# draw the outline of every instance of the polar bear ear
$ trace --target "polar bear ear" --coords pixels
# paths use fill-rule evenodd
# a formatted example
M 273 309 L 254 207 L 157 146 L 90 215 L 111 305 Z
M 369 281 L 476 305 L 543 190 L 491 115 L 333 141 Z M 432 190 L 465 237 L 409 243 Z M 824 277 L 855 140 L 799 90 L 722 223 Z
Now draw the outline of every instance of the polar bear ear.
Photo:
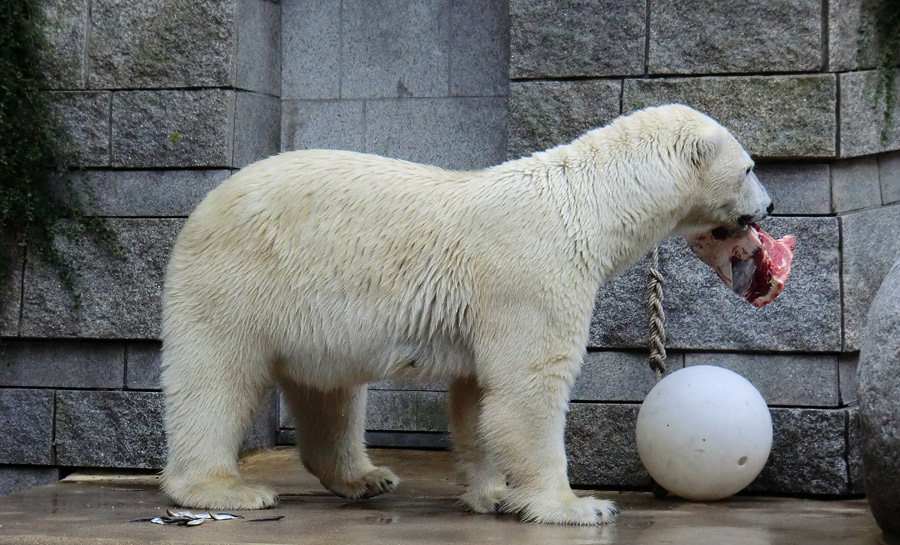
M 724 139 L 724 131 L 721 127 L 713 125 L 709 125 L 699 128 L 695 148 L 692 158 L 694 160 L 695 166 L 699 168 L 711 162 L 718 154 Z

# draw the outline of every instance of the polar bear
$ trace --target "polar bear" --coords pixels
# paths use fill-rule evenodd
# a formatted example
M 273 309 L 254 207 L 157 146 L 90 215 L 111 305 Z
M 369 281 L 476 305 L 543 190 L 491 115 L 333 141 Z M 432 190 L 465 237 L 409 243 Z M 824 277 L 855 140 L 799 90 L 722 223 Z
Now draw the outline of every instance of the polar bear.
M 452 434 L 467 487 L 461 501 L 474 512 L 515 512 L 527 521 L 589 525 L 611 522 L 618 512 L 613 502 L 574 495 L 567 480 L 564 428 L 570 390 L 582 364 L 597 287 L 672 234 L 689 235 L 719 227 L 742 227 L 767 215 L 772 202 L 752 172 L 754 162 L 728 131 L 708 116 L 679 104 L 640 110 L 586 134 L 571 143 L 479 171 L 455 171 L 355 152 L 310 150 L 283 153 L 248 166 L 208 194 L 187 221 L 174 246 L 165 281 L 163 319 L 163 376 L 168 454 L 161 487 L 179 505 L 212 509 L 257 509 L 276 504 L 274 491 L 242 480 L 237 465 L 238 447 L 265 392 L 277 382 L 292 409 L 302 463 L 333 493 L 348 498 L 368 498 L 394 489 L 400 481 L 391 471 L 371 464 L 363 443 L 366 383 L 389 378 L 450 378 Z

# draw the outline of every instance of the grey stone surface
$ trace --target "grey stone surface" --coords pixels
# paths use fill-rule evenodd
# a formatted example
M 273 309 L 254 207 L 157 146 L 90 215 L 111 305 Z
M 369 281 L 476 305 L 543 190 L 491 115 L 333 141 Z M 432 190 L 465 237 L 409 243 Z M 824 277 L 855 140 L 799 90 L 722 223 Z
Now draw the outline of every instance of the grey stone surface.
M 161 469 L 165 460 L 165 439 L 163 419 L 163 395 L 155 392 L 102 391 L 59 391 L 57 395 L 55 428 L 56 434 L 57 463 L 64 466 L 108 467 Z
M 830 165 L 826 163 L 758 163 L 754 170 L 770 195 L 775 205 L 774 213 L 778 215 L 826 215 L 831 213 L 831 194 Z
M 589 80 L 585 81 L 545 82 L 511 82 L 510 87 L 507 157 L 516 158 L 574 140 L 589 130 L 608 124 L 619 115 L 622 82 L 614 80 Z
M 858 402 L 858 391 L 859 387 L 858 378 L 858 368 L 859 354 L 855 352 L 853 353 L 843 353 L 838 356 L 838 360 L 840 379 L 840 385 L 841 401 L 842 405 L 852 404 Z
M 395 432 L 374 431 L 365 433 L 365 441 L 367 446 L 375 448 L 385 447 L 390 448 L 429 449 L 435 449 L 448 450 L 452 448 L 452 442 L 448 433 L 434 432 Z
M 341 53 L 341 98 L 411 97 L 448 97 L 448 79 L 450 31 L 450 0 L 342 0 Z
M 882 200 L 883 204 L 888 204 L 900 202 L 900 152 L 894 152 L 878 156 L 879 175 L 881 187 Z
M 260 94 L 238 91 L 235 96 L 235 108 L 233 158 L 231 165 L 239 168 L 277 153 L 279 149 L 281 134 L 280 123 L 281 119 L 280 102 L 279 98 Z
M 12 259 L 0 266 L 0 315 L 0 336 L 14 336 L 19 334 L 23 272 L 23 254 L 17 252 Z M 10 244 L 12 240 L 4 236 L 0 238 L 0 244 Z
M 201 90 L 115 92 L 112 101 L 112 166 L 128 168 L 169 167 L 219 167 L 232 165 L 235 92 L 217 89 Z
M 866 316 L 873 297 L 894 261 L 900 256 L 900 205 L 896 204 L 865 211 L 847 214 L 841 218 L 842 228 L 842 269 L 844 316 L 844 351 L 858 350 L 866 322 Z
M 161 343 L 153 341 L 147 342 L 130 342 L 126 345 L 125 354 L 126 367 L 125 378 L 125 385 L 126 389 L 145 390 L 160 390 L 161 358 Z
M 74 92 L 50 92 L 53 109 L 62 124 L 67 130 L 71 143 L 73 156 L 71 161 L 82 166 L 110 166 L 110 107 L 111 93 L 102 91 L 76 91 Z
M 368 101 L 366 107 L 366 152 L 431 164 L 447 168 L 468 169 L 490 166 L 503 161 L 506 148 L 505 133 L 507 114 L 506 98 L 449 98 L 445 99 L 400 99 Z
M 19 491 L 53 482 L 58 481 L 60 477 L 58 468 L 49 468 L 29 466 L 0 466 L 0 496 L 12 494 Z
M 402 390 L 439 391 L 448 391 L 449 380 L 420 381 L 409 379 L 389 379 L 370 384 L 369 388 L 375 390 Z
M 113 219 L 108 222 L 118 235 L 119 243 L 125 253 L 124 259 L 119 259 L 92 243 L 78 245 L 59 235 L 56 240 L 57 248 L 71 260 L 72 265 L 83 273 L 74 279 L 76 292 L 82 296 L 82 307 L 76 308 L 55 274 L 46 267 L 39 267 L 30 259 L 26 267 L 22 334 L 26 336 L 147 339 L 158 338 L 161 307 L 160 298 L 164 269 L 175 237 L 183 224 L 182 219 Z
M 761 309 L 753 307 L 728 289 L 711 269 L 694 256 L 681 238 L 670 239 L 661 246 L 660 257 L 661 271 L 667 282 L 664 292 L 668 348 L 683 349 L 771 351 L 839 351 L 841 347 L 841 314 L 839 240 L 838 226 L 836 218 L 789 217 L 771 217 L 760 225 L 776 238 L 792 233 L 798 240 L 791 274 L 781 295 L 776 301 Z M 649 261 L 645 258 L 600 288 L 591 325 L 589 346 L 600 348 L 634 347 L 645 348 L 648 325 L 644 299 Z
M 691 106 L 713 117 L 730 130 L 752 155 L 764 157 L 831 157 L 835 156 L 836 112 L 836 82 L 834 74 L 816 75 L 744 76 L 625 80 L 622 111 L 628 112 L 647 106 L 676 102 Z
M 831 410 L 787 408 L 772 408 L 771 412 L 773 424 L 773 444 L 769 459 L 758 478 L 747 488 L 752 491 L 772 493 L 826 495 L 839 495 L 848 493 L 849 476 L 846 457 L 847 409 Z
M 237 31 L 235 23 L 237 0 L 151 0 L 139 2 L 128 0 L 92 0 L 90 8 L 91 32 L 88 47 L 88 85 L 92 88 L 154 88 L 227 86 L 233 84 Z
M 875 101 L 876 91 L 877 71 L 864 71 L 839 74 L 840 82 L 840 109 L 839 113 L 840 125 L 840 157 L 852 157 L 900 149 L 900 101 L 895 104 L 893 112 L 893 120 L 887 143 L 882 143 L 881 137 L 884 125 L 884 100 Z M 894 89 L 900 89 L 900 72 L 894 80 Z
M 213 170 L 101 170 L 76 172 L 70 176 L 92 189 L 94 196 L 92 203 L 85 192 L 80 193 L 85 212 L 105 216 L 133 216 L 168 217 L 189 215 L 208 193 L 231 175 L 232 170 L 217 169 Z
M 272 447 L 276 444 L 276 435 L 278 427 L 278 397 L 273 389 L 266 396 L 258 411 L 240 448 L 241 454 Z
M 24 464 L 45 465 L 54 464 L 53 440 L 54 391 L 48 390 L 0 388 L 0 431 L 0 464 Z
M 860 433 L 860 424 L 859 411 L 858 407 L 850 407 L 847 412 L 848 426 L 847 440 L 848 446 L 848 460 L 849 488 L 848 493 L 856 495 L 865 493 L 864 480 L 865 470 L 864 472 L 862 439 Z
M 449 427 L 448 420 L 446 393 L 442 392 L 370 390 L 368 394 L 366 429 L 376 431 L 417 431 L 440 432 L 447 431 Z
M 864 485 L 870 506 L 877 521 L 884 530 L 900 534 L 900 520 L 896 519 L 900 507 L 900 406 L 897 401 L 900 397 L 900 298 L 900 257 L 894 263 L 873 299 L 868 315 L 868 323 L 862 343 L 859 362 L 859 419 L 863 461 L 865 469 Z
M 341 3 L 330 0 L 283 0 L 282 5 L 282 45 L 282 75 L 281 90 L 283 99 L 324 99 L 340 97 L 341 75 Z
M 42 26 L 42 34 L 46 41 L 47 49 L 40 51 L 40 61 L 47 83 L 51 89 L 82 89 L 85 84 L 85 59 L 84 52 L 88 31 L 89 0 L 41 0 L 38 4 L 43 19 Z
M 281 137 L 281 150 L 286 151 L 298 149 L 339 149 L 357 151 L 365 151 L 365 139 L 364 102 L 352 100 L 317 101 L 295 100 L 286 100 L 282 102 Z
M 656 383 L 655 373 L 649 365 L 647 352 L 593 351 L 587 353 L 580 373 L 570 394 L 571 401 L 580 401 L 642 402 L 650 390 Z M 668 354 L 666 365 L 670 373 L 684 366 L 684 355 L 675 353 Z
M 828 19 L 828 71 L 839 72 L 873 67 L 877 64 L 880 48 L 875 31 L 878 0 L 829 0 Z
M 602 0 L 591 2 L 579 0 L 510 0 L 510 75 L 511 79 L 530 78 L 549 78 L 561 76 L 607 76 L 638 75 L 644 73 L 647 5 L 643 0 Z
M 497 0 L 489 2 L 478 0 L 456 0 L 451 3 L 451 36 L 449 56 L 449 95 L 454 96 L 505 96 L 509 93 L 509 0 Z
M 23 340 L 21 341 L 9 341 L 0 346 L 0 384 L 5 386 L 47 388 L 122 388 L 124 384 L 124 345 L 117 343 L 89 343 L 74 341 L 51 341 Z
M 640 461 L 635 438 L 635 428 L 640 405 L 634 404 L 615 404 L 573 403 L 568 414 L 565 438 L 569 481 L 574 486 L 606 488 L 637 487 L 648 488 L 652 481 Z
M 879 177 L 878 163 L 875 157 L 863 157 L 854 159 L 834 161 L 831 166 L 832 196 L 832 211 L 839 213 L 874 206 L 881 205 L 881 191 Z
M 280 95 L 281 79 L 281 5 L 265 0 L 238 0 L 236 21 L 237 35 L 235 78 L 235 88 L 277 96 Z
M 650 74 L 695 74 L 817 71 L 822 68 L 821 40 L 823 3 L 819 0 L 778 0 L 723 2 L 715 1 L 662 0 L 649 3 L 650 29 L 648 70 Z
M 687 353 L 685 357 L 685 366 L 702 365 L 712 365 L 727 368 L 741 375 L 753 384 L 770 406 L 819 407 L 837 407 L 840 403 L 838 357 L 833 355 L 771 355 L 720 353 Z

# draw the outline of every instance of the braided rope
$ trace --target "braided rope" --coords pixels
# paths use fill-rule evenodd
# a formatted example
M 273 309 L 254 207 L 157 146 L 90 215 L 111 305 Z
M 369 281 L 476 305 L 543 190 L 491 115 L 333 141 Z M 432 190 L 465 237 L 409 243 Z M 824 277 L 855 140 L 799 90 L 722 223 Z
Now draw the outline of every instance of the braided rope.
M 665 347 L 666 335 L 664 326 L 665 320 L 665 315 L 663 307 L 663 289 L 665 281 L 659 270 L 659 247 L 652 251 L 647 290 L 647 303 L 649 322 L 649 348 L 650 352 L 649 361 L 651 367 L 655 372 L 657 382 L 661 380 L 662 376 L 666 371 L 666 351 Z

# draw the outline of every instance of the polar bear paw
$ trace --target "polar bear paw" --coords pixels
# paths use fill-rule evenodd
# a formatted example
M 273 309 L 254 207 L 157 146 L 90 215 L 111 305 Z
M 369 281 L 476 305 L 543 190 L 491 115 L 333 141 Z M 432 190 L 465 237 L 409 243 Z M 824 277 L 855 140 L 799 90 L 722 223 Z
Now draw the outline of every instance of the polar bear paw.
M 504 501 L 509 493 L 509 490 L 503 477 L 498 478 L 486 481 L 482 483 L 470 485 L 464 493 L 460 496 L 460 500 L 468 510 L 478 513 L 497 513 L 503 511 Z
M 327 483 L 323 483 L 329 491 L 339 496 L 353 500 L 370 498 L 393 491 L 401 481 L 391 470 L 386 468 L 376 467 L 359 478 L 348 482 Z
M 228 477 L 220 477 L 214 479 L 193 484 L 168 486 L 164 487 L 168 495 L 180 506 L 194 508 L 232 510 L 251 510 L 268 508 L 277 504 L 277 494 L 266 486 L 252 484 L 238 478 Z
M 615 521 L 619 511 L 615 503 L 611 501 L 598 499 L 591 497 L 577 497 L 573 496 L 569 499 L 557 502 L 551 501 L 539 501 L 521 510 L 523 520 L 530 522 L 556 524 L 581 525 L 592 525 L 607 524 Z

